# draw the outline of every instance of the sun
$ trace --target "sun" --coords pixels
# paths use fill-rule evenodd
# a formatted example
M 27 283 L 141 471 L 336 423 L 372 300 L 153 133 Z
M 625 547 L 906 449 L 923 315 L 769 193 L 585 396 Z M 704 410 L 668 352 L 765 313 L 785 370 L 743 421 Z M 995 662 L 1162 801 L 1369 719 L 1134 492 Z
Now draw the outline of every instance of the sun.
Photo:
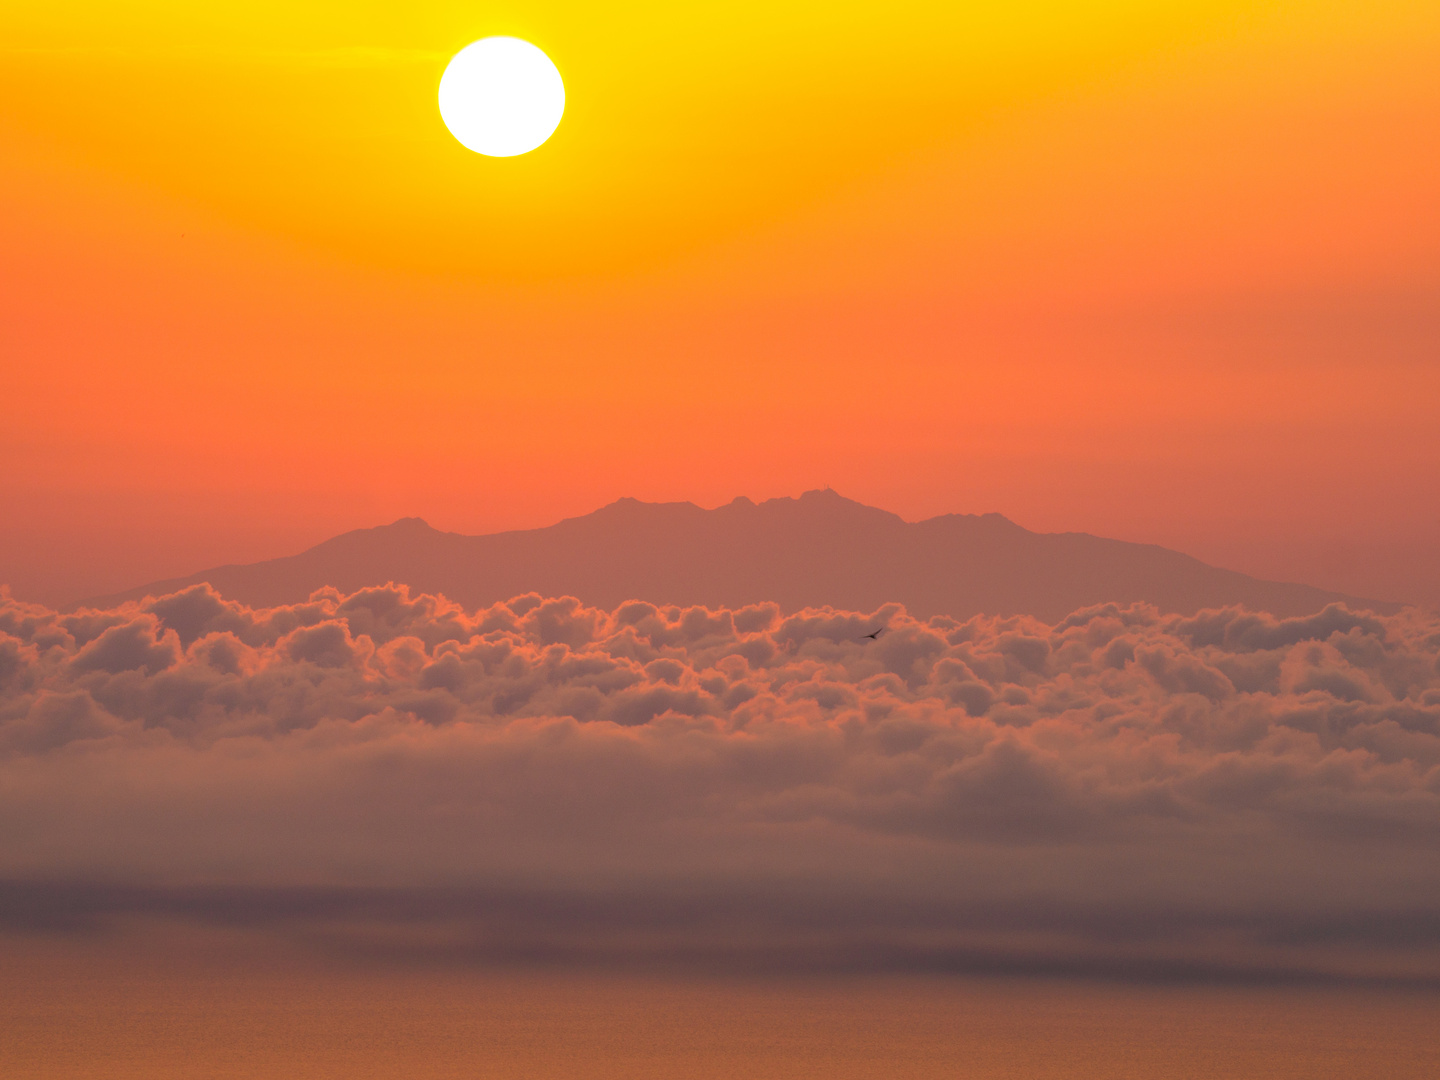
M 557 67 L 541 49 L 517 37 L 491 36 L 468 45 L 451 59 L 440 81 L 438 103 L 443 122 L 459 142 L 471 150 L 490 157 L 515 157 L 536 149 L 550 138 L 561 120 L 565 103 L 565 88 Z

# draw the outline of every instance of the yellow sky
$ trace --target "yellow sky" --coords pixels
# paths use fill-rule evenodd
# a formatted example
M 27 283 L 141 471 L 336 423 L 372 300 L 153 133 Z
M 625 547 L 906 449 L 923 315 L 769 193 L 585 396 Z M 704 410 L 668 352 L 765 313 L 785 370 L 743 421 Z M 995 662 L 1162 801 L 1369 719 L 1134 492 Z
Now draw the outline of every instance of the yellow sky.
M 611 272 L 753 229 L 969 134 L 1003 110 L 1059 94 L 1227 35 L 1268 16 L 1271 5 L 1236 0 L 1161 4 L 1116 0 L 1015 3 L 773 4 L 476 4 L 184 3 L 18 5 L 4 18 L 11 119 L 70 153 L 251 226 L 285 233 L 376 263 L 493 276 Z M 434 90 L 447 58 L 469 41 L 496 32 L 532 39 L 554 57 L 569 87 L 566 121 L 543 151 L 504 164 L 478 159 L 451 140 L 435 113 Z

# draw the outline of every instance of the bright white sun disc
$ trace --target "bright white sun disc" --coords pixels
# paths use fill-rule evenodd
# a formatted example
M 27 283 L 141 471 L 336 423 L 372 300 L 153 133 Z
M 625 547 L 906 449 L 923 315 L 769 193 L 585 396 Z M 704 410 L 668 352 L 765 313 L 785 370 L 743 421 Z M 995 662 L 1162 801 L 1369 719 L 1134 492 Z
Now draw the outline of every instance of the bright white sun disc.
M 486 37 L 465 47 L 451 59 L 439 83 L 439 107 L 443 122 L 460 143 L 478 153 L 499 158 L 525 154 L 543 144 L 557 128 L 564 110 L 565 92 L 559 70 L 543 51 L 526 41 L 510 36 Z

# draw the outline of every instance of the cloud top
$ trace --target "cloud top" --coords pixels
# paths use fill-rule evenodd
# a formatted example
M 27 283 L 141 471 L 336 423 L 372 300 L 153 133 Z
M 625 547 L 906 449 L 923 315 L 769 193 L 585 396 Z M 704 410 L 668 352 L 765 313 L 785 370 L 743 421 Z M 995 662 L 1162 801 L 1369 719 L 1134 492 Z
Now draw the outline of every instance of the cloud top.
M 719 610 L 626 603 L 609 612 L 533 593 L 476 612 L 393 585 L 260 610 L 225 601 L 205 586 L 119 608 L 64 614 L 0 597 L 0 874 L 0 923 L 16 933 L 144 918 L 285 924 L 357 949 L 463 957 L 1102 972 L 1166 976 L 1440 979 L 1440 622 L 1416 613 L 1379 617 L 1335 607 L 1290 620 L 1230 609 L 1169 618 L 1144 605 L 1088 607 L 1051 626 L 1027 618 L 913 619 L 897 604 L 866 613 L 810 609 L 784 618 L 774 603 Z

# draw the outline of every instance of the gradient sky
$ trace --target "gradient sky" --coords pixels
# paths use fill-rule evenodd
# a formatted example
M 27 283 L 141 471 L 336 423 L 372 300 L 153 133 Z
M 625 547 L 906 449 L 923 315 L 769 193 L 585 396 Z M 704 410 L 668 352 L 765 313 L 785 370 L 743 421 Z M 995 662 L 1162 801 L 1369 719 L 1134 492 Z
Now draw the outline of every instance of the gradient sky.
M 1165 544 L 1233 568 L 1372 595 L 1440 602 L 1440 199 L 1440 6 L 1419 0 L 1105 2 L 694 4 L 153 2 L 0 6 L 0 353 L 6 391 L 0 445 L 0 564 L 19 594 L 60 601 L 216 564 L 285 554 L 339 531 L 414 514 L 459 532 L 542 525 L 625 495 L 713 504 L 828 485 L 909 517 L 997 510 L 1034 529 L 1076 529 Z M 567 81 L 567 115 L 551 142 L 527 157 L 489 160 L 462 149 L 440 123 L 434 91 L 450 54 L 494 32 L 526 37 L 549 52 Z

